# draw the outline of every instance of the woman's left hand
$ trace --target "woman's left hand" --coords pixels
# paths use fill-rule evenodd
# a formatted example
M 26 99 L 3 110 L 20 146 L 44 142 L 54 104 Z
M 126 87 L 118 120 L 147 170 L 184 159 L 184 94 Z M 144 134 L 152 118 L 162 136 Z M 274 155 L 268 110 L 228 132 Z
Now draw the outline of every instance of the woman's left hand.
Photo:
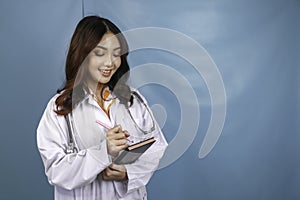
M 113 163 L 108 167 L 101 172 L 103 180 L 114 181 L 123 181 L 128 179 L 127 174 L 127 173 L 126 169 L 124 165 L 118 165 Z

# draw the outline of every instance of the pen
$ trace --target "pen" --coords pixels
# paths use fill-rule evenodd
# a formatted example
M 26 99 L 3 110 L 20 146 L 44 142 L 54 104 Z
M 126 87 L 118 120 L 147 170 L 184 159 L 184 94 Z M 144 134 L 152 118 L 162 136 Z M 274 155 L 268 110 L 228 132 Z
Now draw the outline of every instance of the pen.
M 108 125 L 98 120 L 96 120 L 96 124 L 97 123 L 102 126 L 108 130 L 112 128 Z M 133 143 L 133 141 L 128 139 L 127 137 L 126 139 L 128 142 Z

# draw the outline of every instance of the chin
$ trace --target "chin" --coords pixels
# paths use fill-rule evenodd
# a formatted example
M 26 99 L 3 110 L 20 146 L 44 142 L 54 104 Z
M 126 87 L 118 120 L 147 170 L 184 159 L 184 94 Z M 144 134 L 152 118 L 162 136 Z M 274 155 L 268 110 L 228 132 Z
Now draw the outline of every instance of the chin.
M 111 77 L 107 78 L 103 79 L 105 78 L 101 78 L 98 82 L 98 83 L 103 84 L 107 84 L 111 79 Z

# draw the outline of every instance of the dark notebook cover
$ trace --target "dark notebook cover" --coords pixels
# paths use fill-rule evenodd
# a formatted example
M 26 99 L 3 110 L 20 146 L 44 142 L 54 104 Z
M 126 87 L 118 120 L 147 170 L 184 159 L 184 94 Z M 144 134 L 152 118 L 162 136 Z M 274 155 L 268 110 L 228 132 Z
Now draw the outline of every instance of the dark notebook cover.
M 138 143 L 128 146 L 124 151 L 120 152 L 120 154 L 112 161 L 116 164 L 128 164 L 132 163 L 138 159 L 155 141 L 154 137 L 147 139 Z

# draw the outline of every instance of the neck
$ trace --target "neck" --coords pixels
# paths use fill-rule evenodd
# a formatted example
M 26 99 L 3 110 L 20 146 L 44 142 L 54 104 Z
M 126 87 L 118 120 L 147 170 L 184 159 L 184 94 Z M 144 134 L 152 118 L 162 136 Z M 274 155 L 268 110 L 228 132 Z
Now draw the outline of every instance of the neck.
M 90 90 L 92 90 L 93 93 L 99 97 L 101 96 L 101 92 L 104 86 L 103 84 L 99 83 L 98 84 L 94 82 L 93 83 L 87 82 L 86 83 L 86 84 Z

